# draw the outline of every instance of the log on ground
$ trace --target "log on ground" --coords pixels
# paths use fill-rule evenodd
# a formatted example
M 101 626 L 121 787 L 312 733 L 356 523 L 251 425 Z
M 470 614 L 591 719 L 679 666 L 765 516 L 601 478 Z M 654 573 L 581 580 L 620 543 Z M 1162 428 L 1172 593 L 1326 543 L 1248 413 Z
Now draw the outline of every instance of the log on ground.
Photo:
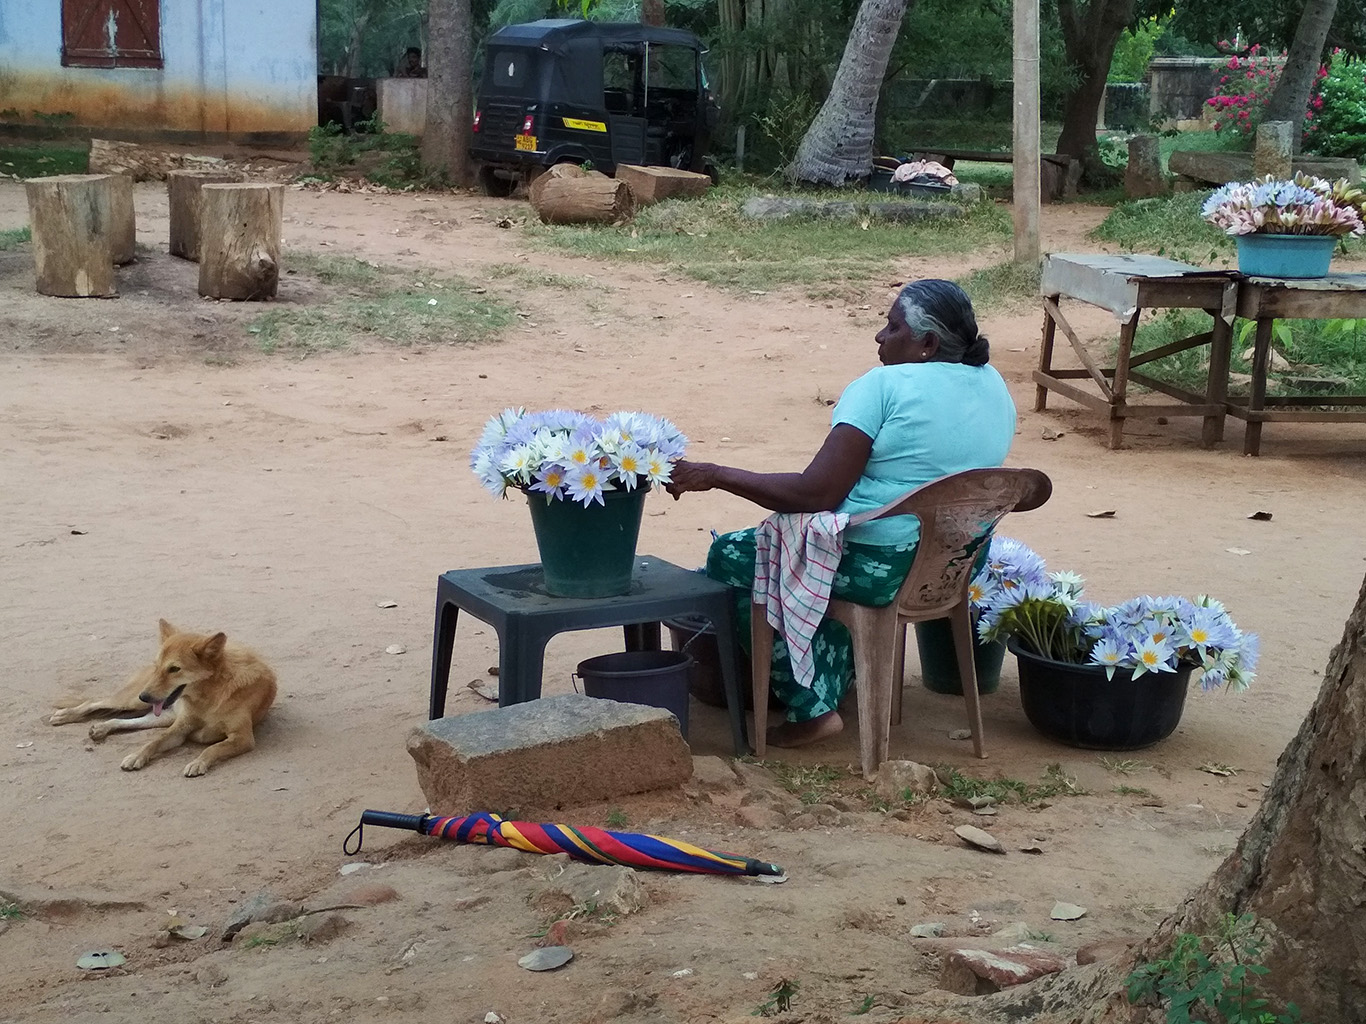
M 562 177 L 549 180 L 539 191 L 539 201 L 534 205 L 543 224 L 621 223 L 630 220 L 634 215 L 636 203 L 630 187 L 623 181 L 591 174 L 581 177 Z
M 712 183 L 708 175 L 669 167 L 620 164 L 616 167 L 615 177 L 629 185 L 639 205 L 646 205 L 672 198 L 697 198 L 703 196 Z
M 183 168 L 204 169 L 222 168 L 225 164 L 223 159 L 159 149 L 129 142 L 92 139 L 88 167 L 91 173 L 118 173 L 130 175 L 134 181 L 157 180 L 165 179 L 170 171 Z
M 167 183 L 170 222 L 169 235 L 169 254 L 193 261 L 199 261 L 201 188 L 207 184 L 236 183 L 242 180 L 241 175 L 231 171 L 185 170 L 171 170 L 167 176 Z
M 538 209 L 541 195 L 545 187 L 552 181 L 564 178 L 580 178 L 585 176 L 588 172 L 578 165 L 569 163 L 560 163 L 542 171 L 534 176 L 528 186 L 528 200 L 534 208 Z
M 260 300 L 275 297 L 278 287 L 284 186 L 276 184 L 243 184 L 210 184 L 202 186 L 200 202 L 200 230 L 201 234 L 199 289 L 200 296 L 219 299 Z
M 36 289 L 40 294 L 67 297 L 111 297 L 117 295 L 113 272 L 113 189 L 108 175 L 59 175 L 25 181 L 32 234 L 36 273 Z

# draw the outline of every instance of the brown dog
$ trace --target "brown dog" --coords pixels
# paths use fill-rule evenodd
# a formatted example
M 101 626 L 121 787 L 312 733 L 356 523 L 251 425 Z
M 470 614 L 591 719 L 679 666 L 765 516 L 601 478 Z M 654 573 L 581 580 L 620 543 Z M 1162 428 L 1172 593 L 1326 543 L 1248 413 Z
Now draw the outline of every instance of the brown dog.
M 137 673 L 123 688 L 107 699 L 88 701 L 56 710 L 49 720 L 52 725 L 68 724 L 102 713 L 146 712 L 138 718 L 114 717 L 90 726 L 89 737 L 101 741 L 112 732 L 148 729 L 165 729 L 161 735 L 124 759 L 120 767 L 127 771 L 137 771 L 159 756 L 190 741 L 210 745 L 184 768 L 185 777 L 203 776 L 213 764 L 255 749 L 254 727 L 264 719 L 277 694 L 276 675 L 255 652 L 227 641 L 222 631 L 211 636 L 182 632 L 163 619 L 159 621 L 161 646 L 156 662 Z

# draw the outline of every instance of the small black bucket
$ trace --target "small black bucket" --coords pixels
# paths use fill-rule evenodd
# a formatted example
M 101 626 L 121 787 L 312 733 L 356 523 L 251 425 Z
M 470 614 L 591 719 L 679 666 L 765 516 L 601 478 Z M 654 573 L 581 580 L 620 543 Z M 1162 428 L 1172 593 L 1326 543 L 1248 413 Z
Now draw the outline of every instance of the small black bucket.
M 577 666 L 576 675 L 582 682 L 586 696 L 657 707 L 670 711 L 678 720 L 681 734 L 686 741 L 688 735 L 689 681 L 693 660 L 687 653 L 673 651 L 630 651 L 599 656 L 583 661 Z

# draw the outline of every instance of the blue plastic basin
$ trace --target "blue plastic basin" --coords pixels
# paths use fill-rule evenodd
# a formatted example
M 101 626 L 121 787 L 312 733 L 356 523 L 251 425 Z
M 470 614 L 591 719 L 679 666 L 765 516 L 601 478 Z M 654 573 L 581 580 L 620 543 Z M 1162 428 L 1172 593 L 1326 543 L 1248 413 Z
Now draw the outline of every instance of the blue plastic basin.
M 1246 276 L 1296 279 L 1319 278 L 1328 275 L 1332 255 L 1338 242 L 1334 236 L 1257 233 L 1236 236 L 1239 271 Z

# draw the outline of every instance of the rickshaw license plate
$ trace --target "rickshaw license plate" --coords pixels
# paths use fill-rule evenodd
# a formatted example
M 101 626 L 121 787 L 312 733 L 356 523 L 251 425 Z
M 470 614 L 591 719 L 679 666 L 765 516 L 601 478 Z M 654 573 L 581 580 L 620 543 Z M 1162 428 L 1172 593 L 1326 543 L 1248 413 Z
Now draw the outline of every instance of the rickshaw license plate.
M 536 136 L 520 134 L 515 137 L 515 148 L 519 151 L 536 151 L 538 140 Z

